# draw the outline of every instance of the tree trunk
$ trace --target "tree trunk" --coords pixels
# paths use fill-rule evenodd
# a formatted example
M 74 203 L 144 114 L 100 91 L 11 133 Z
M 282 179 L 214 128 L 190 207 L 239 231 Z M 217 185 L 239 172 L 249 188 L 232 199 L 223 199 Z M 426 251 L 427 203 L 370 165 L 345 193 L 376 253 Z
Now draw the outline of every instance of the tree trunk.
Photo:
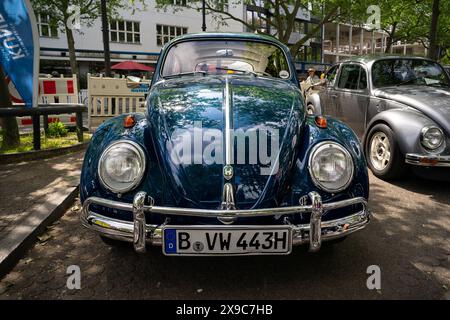
M 438 60 L 439 59 L 438 48 L 437 29 L 438 25 L 439 13 L 440 15 L 439 8 L 439 4 L 440 0 L 433 0 L 432 15 L 430 29 L 430 33 L 429 37 L 430 41 L 429 52 L 429 58 L 434 60 Z
M 0 119 L 0 125 L 3 129 L 2 131 L 3 139 L 1 148 L 4 149 L 13 148 L 19 146 L 20 142 L 20 138 L 19 133 L 17 122 L 15 117 L 5 117 Z M 9 91 L 5 81 L 4 80 L 5 76 L 2 68 L 0 65 L 0 107 L 12 107 L 12 103 L 10 97 Z
M 68 28 L 66 23 L 65 28 L 65 29 L 67 40 L 67 41 L 69 52 L 70 65 L 72 73 L 77 75 L 78 89 L 79 87 L 79 76 L 77 60 L 76 61 L 75 43 L 73 35 L 72 29 Z
M 394 42 L 395 38 L 396 29 L 398 22 L 394 22 L 392 25 L 392 29 L 389 34 L 389 40 L 385 50 L 385 53 L 390 53 L 391 48 Z
M 107 13 L 106 0 L 101 0 L 101 19 L 102 23 L 103 41 L 104 50 L 105 68 L 105 73 L 106 77 L 111 77 L 111 64 L 110 57 L 109 36 L 109 26 Z

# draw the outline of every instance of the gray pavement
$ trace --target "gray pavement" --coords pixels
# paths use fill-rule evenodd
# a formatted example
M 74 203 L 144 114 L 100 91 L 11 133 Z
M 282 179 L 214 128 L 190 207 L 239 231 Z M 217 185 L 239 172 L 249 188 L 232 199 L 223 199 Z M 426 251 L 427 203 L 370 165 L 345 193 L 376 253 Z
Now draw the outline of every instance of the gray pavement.
M 71 205 L 77 195 L 80 171 L 83 152 L 79 152 L 74 154 L 55 157 L 51 159 L 24 162 L 5 165 L 0 165 L 0 277 L 9 271 L 26 251 L 35 243 L 36 239 L 45 229 L 51 223 L 59 219 Z
M 5 229 L 19 219 L 33 214 L 35 206 L 54 203 L 55 199 L 66 189 L 78 185 L 82 160 L 83 160 L 84 151 L 74 153 L 47 159 L 1 165 L 0 166 L 0 239 L 2 239 L 2 234 L 5 234 Z
M 11 272 L 0 281 L 0 299 L 108 299 L 112 298 L 177 299 L 449 299 L 450 269 L 450 184 L 426 181 L 412 176 L 394 184 L 387 183 L 371 176 L 371 188 L 370 205 L 374 215 L 373 221 L 367 229 L 353 235 L 340 244 L 325 246 L 317 253 L 308 253 L 306 247 L 298 247 L 288 256 L 218 257 L 164 257 L 160 248 L 153 248 L 143 255 L 136 254 L 130 245 L 126 244 L 116 247 L 108 247 L 94 233 L 81 227 L 79 220 L 79 204 L 75 204 L 62 218 L 49 229 L 44 238 L 29 251 Z M 366 287 L 367 269 L 371 265 L 378 265 L 381 269 L 381 290 L 370 290 Z M 67 269 L 71 265 L 78 265 L 81 270 L 81 290 L 70 290 L 66 287 Z

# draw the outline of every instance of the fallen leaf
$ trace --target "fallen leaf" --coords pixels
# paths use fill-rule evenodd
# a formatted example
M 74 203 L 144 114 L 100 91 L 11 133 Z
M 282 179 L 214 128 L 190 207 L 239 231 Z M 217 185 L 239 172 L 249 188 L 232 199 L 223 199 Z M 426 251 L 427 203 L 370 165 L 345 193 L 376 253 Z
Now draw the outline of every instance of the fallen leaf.
M 50 234 L 46 233 L 45 233 L 42 235 L 37 237 L 39 240 L 39 242 L 44 243 L 49 240 L 52 236 Z
M 442 285 L 443 289 L 447 291 L 448 289 L 447 285 L 443 284 L 445 285 Z

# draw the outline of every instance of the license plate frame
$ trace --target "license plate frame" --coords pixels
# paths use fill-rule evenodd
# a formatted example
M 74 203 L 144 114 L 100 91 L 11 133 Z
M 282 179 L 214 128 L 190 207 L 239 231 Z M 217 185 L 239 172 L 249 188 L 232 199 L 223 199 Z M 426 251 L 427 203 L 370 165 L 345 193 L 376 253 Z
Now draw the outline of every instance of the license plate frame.
M 292 238 L 293 230 L 292 226 L 286 225 L 271 225 L 267 226 L 247 225 L 238 225 L 234 226 L 226 225 L 223 226 L 219 225 L 167 225 L 162 228 L 162 251 L 164 255 L 169 256 L 235 256 L 258 255 L 289 255 L 292 251 Z M 224 252 L 179 252 L 177 249 L 176 252 L 167 252 L 167 248 L 166 233 L 169 229 L 171 233 L 179 231 L 200 231 L 205 233 L 208 232 L 232 232 L 236 233 L 240 232 L 257 232 L 278 231 L 287 232 L 287 239 L 286 243 L 287 249 L 284 251 L 260 251 L 238 252 L 222 251 Z M 177 241 L 175 236 L 175 238 L 175 244 Z

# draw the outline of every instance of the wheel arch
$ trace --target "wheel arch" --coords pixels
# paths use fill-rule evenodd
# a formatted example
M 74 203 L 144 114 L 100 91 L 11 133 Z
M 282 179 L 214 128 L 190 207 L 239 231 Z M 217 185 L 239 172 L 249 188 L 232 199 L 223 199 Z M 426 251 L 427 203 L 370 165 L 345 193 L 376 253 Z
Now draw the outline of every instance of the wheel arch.
M 427 125 L 433 124 L 433 122 L 422 114 L 414 110 L 404 109 L 392 109 L 385 111 L 378 114 L 370 121 L 366 128 L 364 136 L 362 141 L 363 141 L 364 150 L 366 150 L 366 146 L 370 130 L 377 124 L 386 124 L 394 133 L 395 138 L 400 150 L 403 155 L 409 152 L 416 152 L 420 151 L 420 133 L 422 128 Z
M 314 93 L 309 95 L 308 95 L 305 100 L 306 107 L 308 107 L 308 105 L 313 105 L 315 110 L 315 113 L 313 114 L 320 115 L 322 114 L 322 109 L 320 100 L 320 96 L 316 93 Z

